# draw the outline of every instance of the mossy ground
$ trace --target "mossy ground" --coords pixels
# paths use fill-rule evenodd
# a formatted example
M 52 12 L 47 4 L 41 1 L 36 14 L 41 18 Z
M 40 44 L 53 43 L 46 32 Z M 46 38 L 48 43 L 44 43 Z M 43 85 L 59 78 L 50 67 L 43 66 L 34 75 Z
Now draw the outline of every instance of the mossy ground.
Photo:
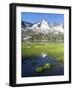
M 56 59 L 57 60 L 62 61 L 60 62 L 64 62 L 64 44 L 59 42 L 50 42 L 52 43 L 48 42 L 29 42 L 25 43 L 26 42 L 22 43 L 22 56 L 25 57 L 34 57 L 39 56 L 42 52 L 47 54 L 47 56 L 50 56 Z

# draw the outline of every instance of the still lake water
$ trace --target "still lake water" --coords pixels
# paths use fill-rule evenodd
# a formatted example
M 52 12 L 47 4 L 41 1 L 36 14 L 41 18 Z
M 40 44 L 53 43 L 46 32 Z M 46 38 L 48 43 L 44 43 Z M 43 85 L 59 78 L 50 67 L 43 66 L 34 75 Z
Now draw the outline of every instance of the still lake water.
M 45 56 L 44 58 L 40 56 L 39 56 L 35 58 L 23 58 L 22 56 L 22 68 L 21 73 L 22 77 L 26 77 L 39 76 L 53 76 L 64 75 L 64 63 L 58 61 L 51 57 Z M 38 67 L 42 66 L 43 64 L 47 64 L 45 63 L 49 63 L 53 65 L 53 67 L 52 68 L 48 70 L 44 70 L 44 72 L 39 73 L 35 72 L 35 69 Z

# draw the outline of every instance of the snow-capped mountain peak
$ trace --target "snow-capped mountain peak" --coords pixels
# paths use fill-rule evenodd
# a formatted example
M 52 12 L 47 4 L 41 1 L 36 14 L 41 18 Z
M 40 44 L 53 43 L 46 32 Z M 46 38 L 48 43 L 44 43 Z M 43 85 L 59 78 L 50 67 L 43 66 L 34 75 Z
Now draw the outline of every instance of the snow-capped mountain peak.
M 45 29 L 49 29 L 50 28 L 48 22 L 47 21 L 43 19 L 41 22 L 41 28 Z
M 47 21 L 43 19 L 38 22 L 32 25 L 34 26 L 31 27 L 39 27 L 45 29 L 49 28 L 49 25 Z
M 41 21 L 32 25 L 34 26 L 31 27 L 34 32 L 39 33 L 48 34 L 51 30 L 52 32 L 52 28 L 51 27 L 46 20 L 42 19 L 43 20 L 39 20 Z

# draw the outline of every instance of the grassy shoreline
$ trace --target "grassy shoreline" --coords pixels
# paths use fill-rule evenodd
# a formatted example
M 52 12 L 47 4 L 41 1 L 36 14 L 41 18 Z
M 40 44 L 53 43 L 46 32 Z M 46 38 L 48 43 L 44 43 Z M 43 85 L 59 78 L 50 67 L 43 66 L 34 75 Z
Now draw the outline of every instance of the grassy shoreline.
M 64 62 L 64 44 L 63 43 L 53 42 L 29 42 L 25 43 L 26 42 L 22 43 L 22 56 L 25 57 L 35 57 L 41 54 L 42 52 L 47 54 L 47 55 L 52 57 L 59 61 Z

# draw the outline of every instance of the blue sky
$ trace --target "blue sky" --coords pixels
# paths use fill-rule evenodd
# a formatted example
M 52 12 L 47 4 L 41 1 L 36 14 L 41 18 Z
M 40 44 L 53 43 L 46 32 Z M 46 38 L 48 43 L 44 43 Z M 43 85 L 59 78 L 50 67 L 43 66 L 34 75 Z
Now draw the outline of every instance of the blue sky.
M 59 24 L 65 23 L 64 22 L 64 15 L 62 14 L 56 14 L 42 13 L 34 13 L 26 12 L 22 12 L 21 15 L 21 19 L 22 21 L 26 21 L 31 23 L 35 23 L 41 20 L 41 19 L 45 19 L 46 20 L 50 23 L 54 23 L 55 22 Z

